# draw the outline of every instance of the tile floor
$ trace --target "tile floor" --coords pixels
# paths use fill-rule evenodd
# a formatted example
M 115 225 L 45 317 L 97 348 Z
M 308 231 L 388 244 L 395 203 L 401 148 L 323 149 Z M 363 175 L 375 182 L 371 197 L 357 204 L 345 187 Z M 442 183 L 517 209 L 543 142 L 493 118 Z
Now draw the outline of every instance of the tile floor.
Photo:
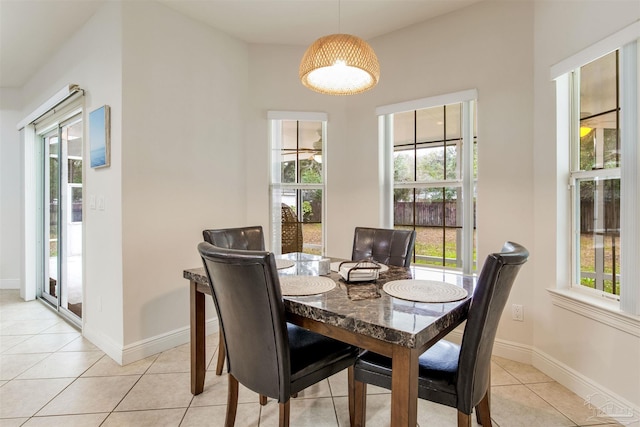
M 184 345 L 122 367 L 118 365 L 39 301 L 23 302 L 14 290 L 0 290 L 0 427 L 15 426 L 79 426 L 83 427 L 102 426 L 222 426 L 224 422 L 226 395 L 226 376 L 216 377 L 213 362 L 207 374 L 204 393 L 195 397 L 190 394 L 189 347 Z M 492 366 L 492 417 L 497 427 L 611 426 L 618 425 L 614 421 L 596 417 L 583 400 L 531 366 L 495 356 Z M 303 391 L 291 404 L 291 426 L 348 426 L 346 371 Z M 271 399 L 265 407 L 259 406 L 257 394 L 241 388 L 236 426 L 276 426 L 278 422 L 278 404 Z M 420 426 L 456 426 L 456 413 L 454 409 L 419 400 L 418 422 Z M 367 426 L 388 426 L 390 394 L 385 390 L 369 386 Z M 211 360 L 217 351 L 217 335 L 208 336 L 207 353 Z

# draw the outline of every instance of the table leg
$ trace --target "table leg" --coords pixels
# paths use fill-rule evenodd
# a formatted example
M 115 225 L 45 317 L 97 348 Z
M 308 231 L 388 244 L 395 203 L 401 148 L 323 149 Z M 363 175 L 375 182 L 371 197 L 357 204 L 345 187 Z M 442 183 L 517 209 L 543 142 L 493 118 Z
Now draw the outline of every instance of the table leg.
M 190 345 L 191 367 L 191 392 L 195 395 L 202 393 L 204 386 L 204 382 L 206 370 L 206 345 L 205 322 L 205 295 L 197 290 L 197 283 L 191 280 L 190 285 Z
M 418 374 L 418 350 L 397 346 L 393 349 L 392 364 L 392 384 L 391 407 L 391 426 L 415 427 L 417 423 Z

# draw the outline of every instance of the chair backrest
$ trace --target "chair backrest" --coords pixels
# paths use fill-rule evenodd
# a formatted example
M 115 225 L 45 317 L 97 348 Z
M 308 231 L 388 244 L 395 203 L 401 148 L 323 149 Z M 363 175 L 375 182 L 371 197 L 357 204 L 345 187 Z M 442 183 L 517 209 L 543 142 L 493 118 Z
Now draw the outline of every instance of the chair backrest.
M 294 252 L 302 252 L 303 248 L 303 235 L 302 222 L 299 221 L 294 210 L 288 205 L 282 202 L 281 209 L 281 252 L 282 254 Z
M 458 396 L 458 409 L 468 414 L 480 402 L 489 386 L 490 361 L 495 337 L 499 321 L 516 277 L 522 265 L 527 261 L 529 254 L 526 248 L 516 243 L 506 241 L 500 253 L 490 254 L 485 261 L 477 282 L 469 310 L 461 346 L 458 367 L 458 375 L 456 384 Z
M 201 242 L 198 247 L 209 281 L 214 302 L 217 309 L 226 347 L 228 370 L 240 383 L 257 393 L 285 402 L 290 396 L 290 375 L 291 370 L 288 335 L 285 318 L 285 311 L 273 253 L 261 251 L 245 251 L 215 247 L 207 242 Z
M 355 229 L 352 256 L 352 260 L 372 259 L 378 262 L 389 265 L 408 267 L 410 266 L 413 253 L 416 234 L 414 230 L 403 230 L 356 227 Z
M 211 229 L 203 230 L 203 237 L 205 241 L 221 248 L 264 251 L 265 247 L 263 231 L 262 226 L 251 226 L 245 227 L 219 229 Z

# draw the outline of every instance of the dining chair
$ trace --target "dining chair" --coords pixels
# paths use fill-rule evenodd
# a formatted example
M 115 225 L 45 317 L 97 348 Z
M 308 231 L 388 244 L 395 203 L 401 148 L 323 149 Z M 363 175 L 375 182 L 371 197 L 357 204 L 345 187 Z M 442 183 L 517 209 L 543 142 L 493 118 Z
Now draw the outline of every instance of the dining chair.
M 293 208 L 285 203 L 281 203 L 281 253 L 284 254 L 294 252 L 302 252 L 304 243 L 303 236 L 303 224 L 298 218 Z
M 245 227 L 214 229 L 207 229 L 203 230 L 203 237 L 205 241 L 218 247 L 231 249 L 264 251 L 265 247 L 263 230 L 262 226 L 249 226 Z M 221 376 L 226 356 L 226 351 L 224 339 L 221 326 L 219 329 L 219 336 L 218 355 L 216 367 L 216 375 Z M 267 402 L 266 397 L 261 395 L 259 400 L 261 405 L 265 406 Z
M 357 261 L 357 260 L 370 259 L 383 264 L 406 267 L 410 266 L 414 249 L 416 234 L 414 230 L 387 229 L 361 227 L 355 227 L 352 255 L 352 260 Z
M 473 294 L 463 335 L 461 346 L 445 340 L 440 340 L 419 357 L 418 382 L 418 397 L 424 399 L 455 408 L 458 412 L 458 427 L 471 427 L 471 413 L 475 406 L 478 422 L 484 427 L 491 427 L 490 406 L 489 402 L 491 357 L 496 332 L 499 321 L 518 271 L 527 260 L 529 255 L 527 249 L 516 243 L 506 241 L 500 253 L 490 254 L 484 263 Z M 354 367 L 355 380 L 353 389 L 355 409 L 355 426 L 364 426 L 366 418 L 366 383 L 390 389 L 392 371 L 390 358 L 366 350 L 360 355 Z
M 229 228 L 215 229 L 207 229 L 203 230 L 203 237 L 205 241 L 219 247 L 244 250 L 257 250 L 264 251 L 265 247 L 264 236 L 262 226 L 250 226 L 246 227 Z
M 349 387 L 353 387 L 353 365 L 358 352 L 358 348 L 307 330 L 286 322 L 284 305 L 274 255 L 263 251 L 243 251 L 216 247 L 207 242 L 202 242 L 198 246 L 209 281 L 214 302 L 219 314 L 227 351 L 228 385 L 228 398 L 225 425 L 229 427 L 234 425 L 238 400 L 238 383 L 257 393 L 275 399 L 279 402 L 280 426 L 289 426 L 290 398 L 302 390 L 347 368 L 349 372 Z M 349 406 L 351 420 L 353 411 L 351 400 Z

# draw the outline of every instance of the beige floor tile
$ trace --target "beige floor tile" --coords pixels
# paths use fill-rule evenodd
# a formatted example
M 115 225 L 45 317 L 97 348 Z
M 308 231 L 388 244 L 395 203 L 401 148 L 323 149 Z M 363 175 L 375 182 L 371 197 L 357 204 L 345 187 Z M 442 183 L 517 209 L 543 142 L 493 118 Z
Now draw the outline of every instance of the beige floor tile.
M 190 372 L 190 346 L 185 344 L 163 352 L 158 356 L 149 369 L 147 373 L 179 373 Z M 207 347 L 205 363 L 208 365 L 213 355 L 213 350 Z
M 217 376 L 210 372 L 209 371 L 205 377 L 205 381 L 203 393 L 195 396 L 190 406 L 194 407 L 214 405 L 226 405 L 228 389 L 228 374 L 224 373 L 220 376 Z M 238 400 L 239 403 L 251 403 L 258 402 L 259 399 L 258 394 L 241 385 L 239 386 Z
M 103 377 L 107 376 L 140 375 L 145 373 L 157 357 L 157 355 L 151 356 L 147 358 L 122 366 L 117 363 L 107 355 L 103 355 L 98 361 L 85 372 L 82 375 L 82 377 Z
M 55 320 L 55 323 L 63 320 L 52 310 L 44 305 L 43 302 L 35 301 L 26 303 L 22 302 L 15 303 L 8 306 L 2 305 L 2 315 L 1 317 L 2 321 L 16 321 L 39 320 Z
M 43 334 L 35 335 L 3 353 L 4 354 L 41 353 L 52 352 L 57 351 L 81 335 L 77 332 L 72 333 L 50 334 Z
M 24 302 L 20 297 L 18 289 L 0 289 L 0 305 L 4 306 L 8 306 L 13 303 Z
M 28 419 L 29 418 L 8 418 L 6 419 L 0 419 L 0 427 L 18 427 L 23 425 Z
M 388 394 L 381 394 L 367 395 L 366 414 L 366 423 L 367 427 L 388 427 L 390 422 L 390 408 L 391 396 Z M 336 413 L 338 416 L 340 427 L 349 427 L 348 397 L 339 397 L 334 399 Z
M 366 385 L 367 395 L 384 394 L 390 394 L 391 390 L 381 387 L 379 387 L 374 385 L 368 384 Z
M 130 426 L 141 427 L 179 427 L 186 410 L 184 407 L 177 409 L 169 409 L 149 410 L 126 412 L 112 412 L 100 427 L 126 427 Z
M 598 414 L 597 407 L 592 406 L 586 401 L 556 382 L 546 383 L 530 384 L 526 386 L 577 424 L 581 426 L 606 424 L 607 423 L 615 423 L 615 420 Z
M 521 384 L 516 378 L 495 362 L 491 362 L 491 383 L 493 386 L 500 385 L 508 385 Z
M 135 374 L 130 376 L 101 377 L 89 378 L 78 378 L 66 389 L 41 410 L 37 415 L 40 416 L 111 412 L 134 385 L 140 377 Z
M 193 427 L 212 426 L 210 427 L 224 426 L 226 414 L 226 405 L 192 407 L 188 409 L 180 427 Z M 256 402 L 252 403 L 246 403 L 238 404 L 235 423 L 235 427 L 258 427 L 259 423 L 259 416 L 261 412 L 261 406 Z
M 67 333 L 80 332 L 80 329 L 77 327 L 75 327 L 63 320 L 54 325 L 40 332 L 44 334 L 59 333 Z
M 31 335 L 5 335 L 0 337 L 0 353 L 4 353 L 7 350 L 31 337 Z
M 184 373 L 152 374 L 147 373 L 140 378 L 140 379 L 117 407 L 115 411 L 124 411 L 154 409 L 169 408 L 188 408 L 193 397 L 190 391 L 190 373 Z
M 498 386 L 492 387 L 491 396 L 491 413 L 492 417 L 500 427 L 521 427 L 542 426 L 549 427 L 576 426 L 573 422 L 532 391 L 523 385 L 510 385 L 506 386 Z
M 80 336 L 63 347 L 59 351 L 101 351 L 100 349 L 84 337 Z
M 109 414 L 107 413 L 102 413 L 98 414 L 63 415 L 60 416 L 42 417 L 34 417 L 28 420 L 24 425 L 24 427 L 58 427 L 62 426 L 67 427 L 99 427 Z
M 0 380 L 11 380 L 51 355 L 51 353 L 35 353 L 31 354 L 4 354 L 0 355 Z
M 32 416 L 52 399 L 67 387 L 74 380 L 69 378 L 62 379 L 15 380 L 13 380 L 0 387 L 0 418 L 5 418 L 28 417 Z
M 331 390 L 329 386 L 328 380 L 325 379 L 305 389 L 298 393 L 298 398 L 312 398 L 331 397 Z
M 60 321 L 57 317 L 46 319 L 18 320 L 5 320 L 5 315 L 3 311 L 2 319 L 0 322 L 0 335 L 32 335 L 37 334 L 50 327 L 56 324 Z
M 495 356 L 494 355 L 493 361 L 514 377 L 521 382 L 526 384 L 530 383 L 549 382 L 554 380 L 537 369 L 530 365 L 507 359 Z
M 18 376 L 19 379 L 52 378 L 77 377 L 79 376 L 99 360 L 103 354 L 102 352 L 60 352 L 52 354 Z
M 350 427 L 348 403 L 348 396 L 339 396 L 333 398 L 334 406 L 335 409 L 339 427 Z M 369 426 L 369 424 L 366 425 Z
M 348 396 L 348 380 L 347 369 L 328 378 L 331 394 L 333 397 L 344 396 Z
M 338 423 L 332 398 L 303 399 L 298 398 L 290 400 L 290 425 L 298 427 L 337 427 Z M 265 406 L 263 406 L 260 415 L 260 427 L 273 427 L 278 426 L 279 414 L 279 406 L 276 401 L 272 400 Z
M 418 426 L 457 427 L 457 409 L 421 399 L 418 399 Z M 475 421 L 475 415 L 473 415 L 472 421 L 472 425 L 477 425 Z

